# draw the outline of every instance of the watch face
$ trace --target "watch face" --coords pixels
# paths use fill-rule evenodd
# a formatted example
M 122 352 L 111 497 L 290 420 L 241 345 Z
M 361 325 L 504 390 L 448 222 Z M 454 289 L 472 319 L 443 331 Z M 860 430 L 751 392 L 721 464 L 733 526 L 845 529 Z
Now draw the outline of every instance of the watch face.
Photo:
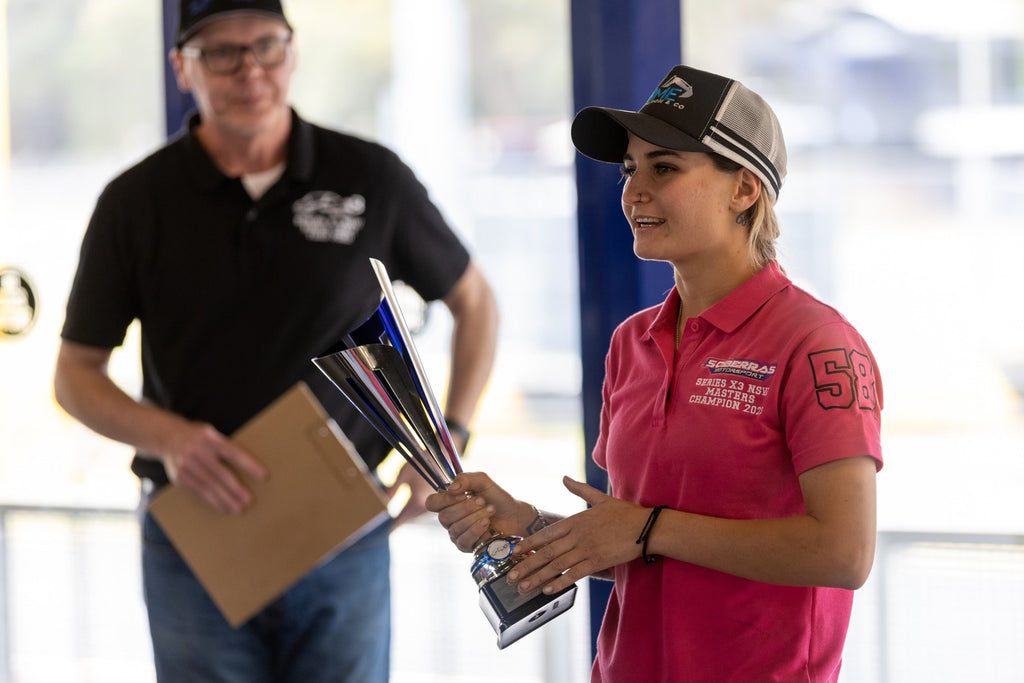
M 502 560 L 508 557 L 511 553 L 512 547 L 509 541 L 505 539 L 496 539 L 489 544 L 487 548 L 487 554 L 492 558 L 496 560 Z

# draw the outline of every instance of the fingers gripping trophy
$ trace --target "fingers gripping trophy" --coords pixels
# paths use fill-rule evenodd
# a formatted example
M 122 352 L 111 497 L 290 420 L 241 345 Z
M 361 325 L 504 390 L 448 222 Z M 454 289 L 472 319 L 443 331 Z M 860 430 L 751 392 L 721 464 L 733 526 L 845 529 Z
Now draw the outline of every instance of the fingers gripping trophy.
M 382 301 L 374 313 L 326 354 L 312 360 L 317 366 L 406 461 L 437 491 L 446 489 L 462 469 L 458 453 L 428 381 L 384 265 L 376 259 L 369 259 L 381 288 Z M 506 580 L 506 575 L 513 565 L 512 550 L 522 538 L 490 529 L 489 536 L 475 548 L 471 574 L 478 587 L 480 606 L 496 633 L 498 648 L 502 649 L 569 609 L 574 603 L 577 587 L 573 585 L 555 594 L 545 596 L 539 588 L 521 595 Z

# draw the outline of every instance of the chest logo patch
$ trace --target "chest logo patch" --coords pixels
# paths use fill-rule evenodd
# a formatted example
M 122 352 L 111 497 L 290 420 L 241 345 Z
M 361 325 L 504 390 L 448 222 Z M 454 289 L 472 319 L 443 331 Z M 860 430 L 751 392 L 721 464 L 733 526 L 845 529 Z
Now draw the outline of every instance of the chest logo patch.
M 757 380 L 763 381 L 775 374 L 777 365 L 773 363 L 763 363 L 750 360 L 709 358 L 705 361 L 705 365 L 713 375 L 725 374 L 742 376 Z
M 332 242 L 340 244 L 351 244 L 365 225 L 366 200 L 361 194 L 355 194 L 343 197 L 332 191 L 312 191 L 293 203 L 293 223 L 308 240 L 318 242 Z

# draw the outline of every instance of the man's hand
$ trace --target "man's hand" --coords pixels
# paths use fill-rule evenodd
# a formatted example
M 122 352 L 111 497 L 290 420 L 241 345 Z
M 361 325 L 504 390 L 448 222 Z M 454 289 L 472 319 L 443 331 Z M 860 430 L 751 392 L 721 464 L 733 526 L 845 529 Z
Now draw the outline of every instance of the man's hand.
M 252 503 L 252 494 L 241 481 L 239 474 L 257 479 L 266 478 L 265 468 L 251 455 L 209 424 L 192 421 L 143 401 L 138 401 L 126 393 L 112 381 L 107 372 L 112 349 L 85 345 L 64 340 L 59 348 L 54 380 L 54 393 L 58 402 L 68 413 L 99 434 L 126 444 L 162 462 L 170 480 L 191 490 L 217 510 L 226 513 L 239 513 Z
M 389 501 L 394 499 L 403 485 L 409 485 L 410 497 L 394 520 L 393 529 L 420 516 L 426 512 L 425 502 L 427 498 L 433 491 L 432 485 L 421 477 L 411 465 L 404 463 L 399 470 L 393 483 L 387 487 L 385 492 Z
M 217 510 L 224 513 L 240 513 L 254 502 L 253 493 L 244 485 L 238 473 L 261 481 L 267 474 L 263 465 L 245 450 L 208 424 L 189 422 L 176 431 L 170 442 L 174 445 L 160 456 L 171 482 L 189 489 Z

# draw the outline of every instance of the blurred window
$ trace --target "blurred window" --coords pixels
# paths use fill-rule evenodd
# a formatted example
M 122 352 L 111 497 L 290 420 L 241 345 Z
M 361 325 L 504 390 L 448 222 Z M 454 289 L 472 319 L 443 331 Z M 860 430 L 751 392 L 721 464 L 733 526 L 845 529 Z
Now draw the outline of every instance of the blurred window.
M 1024 577 L 998 568 L 1020 560 L 1024 527 L 1024 425 L 1020 395 L 1024 388 L 1024 308 L 1017 303 L 1019 259 L 1024 240 L 1018 216 L 1024 207 L 1024 77 L 1024 4 L 1009 0 L 940 5 L 918 1 L 846 0 L 832 2 L 725 0 L 714 3 L 684 3 L 684 53 L 688 63 L 733 75 L 774 104 L 787 139 L 790 171 L 777 206 L 782 228 L 780 259 L 792 277 L 844 313 L 866 338 L 877 358 L 884 387 L 883 444 L 886 463 L 878 479 L 880 541 L 873 576 L 857 596 L 841 681 L 968 679 L 1011 680 L 1020 675 L 1011 644 L 1024 641 Z M 942 594 L 962 596 L 967 586 L 990 586 L 978 600 L 945 599 Z M 925 586 L 947 588 L 930 594 L 927 610 L 918 601 Z

